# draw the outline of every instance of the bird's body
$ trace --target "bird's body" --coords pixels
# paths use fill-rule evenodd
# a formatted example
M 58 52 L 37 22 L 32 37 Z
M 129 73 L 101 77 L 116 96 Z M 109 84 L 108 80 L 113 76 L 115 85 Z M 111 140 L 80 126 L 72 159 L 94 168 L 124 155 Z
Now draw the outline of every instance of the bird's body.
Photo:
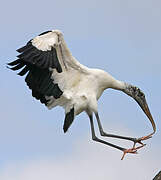
M 92 110 L 92 112 L 97 112 L 97 101 L 105 89 L 112 87 L 112 83 L 115 83 L 115 79 L 105 71 L 99 69 L 95 69 L 89 68 L 81 64 L 73 57 L 66 44 L 64 40 L 63 36 L 61 36 L 61 45 L 55 47 L 57 54 L 58 59 L 62 69 L 62 73 L 58 73 L 56 69 L 52 69 L 52 77 L 55 83 L 57 83 L 60 89 L 63 90 L 63 94 L 56 100 L 53 96 L 47 97 L 48 103 L 45 105 L 50 109 L 56 106 L 61 106 L 65 108 L 66 113 L 69 112 L 72 107 L 74 107 L 75 111 L 74 115 L 77 115 L 83 111 L 88 111 Z M 40 42 L 45 39 L 46 40 L 50 39 L 49 44 L 51 43 L 51 47 L 56 37 L 53 32 L 52 32 L 42 35 L 41 34 L 41 38 L 38 37 L 33 40 L 33 45 L 38 48 L 44 51 L 46 50 L 50 50 L 50 46 L 46 46 L 44 43 Z M 56 32 L 60 33 L 59 31 Z
M 54 108 L 56 106 L 61 106 L 65 109 L 65 113 L 64 132 L 66 132 L 72 123 L 76 115 L 77 115 L 84 111 L 87 113 L 90 119 L 92 135 L 92 139 L 105 144 L 116 148 L 123 151 L 125 155 L 125 153 L 136 153 L 137 148 L 127 149 L 114 145 L 102 140 L 98 139 L 95 135 L 93 123 L 93 113 L 95 114 L 98 122 L 99 128 L 101 135 L 109 137 L 113 137 L 123 139 L 130 140 L 134 142 L 134 144 L 139 143 L 143 145 L 141 141 L 149 138 L 153 133 L 147 136 L 138 139 L 134 138 L 120 136 L 116 135 L 108 134 L 104 132 L 98 115 L 97 101 L 106 89 L 111 88 L 122 91 L 128 95 L 134 98 L 141 107 L 148 117 L 152 124 L 155 133 L 155 124 L 148 108 L 145 98 L 144 94 L 137 87 L 133 86 L 121 81 L 117 80 L 108 73 L 102 70 L 98 69 L 89 68 L 81 64 L 73 57 L 66 44 L 64 40 L 63 34 L 58 30 L 54 30 L 52 31 L 48 31 L 41 34 L 36 37 L 28 42 L 25 46 L 17 50 L 21 54 L 16 57 L 20 58 L 10 63 L 9 64 L 12 70 L 17 70 L 23 68 L 18 74 L 21 76 L 26 75 L 25 81 L 29 87 L 32 91 L 32 96 L 39 100 L 44 104 L 50 109 Z
M 62 96 L 58 99 L 54 99 L 52 96 L 47 106 L 50 110 L 53 107 L 58 106 L 56 105 L 63 106 L 65 109 L 67 113 L 70 106 L 71 106 L 75 108 L 75 115 L 77 115 L 83 111 L 87 111 L 91 109 L 93 113 L 97 111 L 97 101 L 100 97 L 105 89 L 105 87 L 103 83 L 105 74 L 107 77 L 108 75 L 106 72 L 105 72 L 101 70 L 93 69 L 86 68 L 86 72 L 84 73 L 79 72 L 79 70 L 70 70 L 64 73 L 64 75 L 62 72 L 62 79 L 61 76 L 59 77 L 62 81 L 63 79 L 62 86 L 60 84 L 60 88 L 64 86 L 64 81 L 69 81 L 69 82 L 64 90 Z M 113 80 L 114 80 L 109 74 L 109 77 L 111 77 L 111 83 L 109 78 L 109 87 Z

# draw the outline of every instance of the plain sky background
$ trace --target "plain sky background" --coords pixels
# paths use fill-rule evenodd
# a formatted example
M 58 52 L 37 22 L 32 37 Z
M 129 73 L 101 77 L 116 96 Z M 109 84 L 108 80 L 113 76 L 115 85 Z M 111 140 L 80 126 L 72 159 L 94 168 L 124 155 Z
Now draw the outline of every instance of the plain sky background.
M 1 2 L 0 13 L 1 30 L 0 37 L 0 48 L 1 52 L 0 61 L 0 92 L 1 96 L 0 101 L 0 180 L 51 180 L 55 179 L 86 180 L 115 180 L 119 179 L 144 180 L 151 180 L 161 168 L 161 75 L 161 0 L 155 0 L 83 0 L 79 1 L 69 0 L 23 1 L 17 0 L 11 1 L 7 0 Z M 138 155 L 134 155 L 128 154 L 123 161 L 120 160 L 122 153 L 119 151 L 92 141 L 91 136 L 89 122 L 87 115 L 83 113 L 77 117 L 68 132 L 65 135 L 62 128 L 64 119 L 64 110 L 58 107 L 49 111 L 44 105 L 32 98 L 31 92 L 27 87 L 23 79 L 6 68 L 6 63 L 16 59 L 17 52 L 15 50 L 24 45 L 29 40 L 38 34 L 51 29 L 60 29 L 64 34 L 65 39 L 73 55 L 83 64 L 90 67 L 95 67 L 103 69 L 109 72 L 116 78 L 138 86 L 143 90 L 146 95 L 149 106 L 157 126 L 157 132 L 152 139 L 146 141 L 147 146 L 140 150 Z M 99 101 L 99 112 L 104 128 L 107 132 L 137 137 L 146 135 L 152 131 L 151 125 L 146 117 L 137 104 L 132 99 L 121 92 L 113 90 L 106 90 Z M 106 140 L 128 147 L 132 147 L 132 143 L 128 143 L 124 141 L 118 141 L 107 138 Z

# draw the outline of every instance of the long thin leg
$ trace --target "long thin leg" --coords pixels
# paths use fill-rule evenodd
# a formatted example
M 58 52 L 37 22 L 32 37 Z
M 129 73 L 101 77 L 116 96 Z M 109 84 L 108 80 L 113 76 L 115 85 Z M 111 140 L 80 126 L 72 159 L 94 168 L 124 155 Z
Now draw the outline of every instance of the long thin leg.
M 122 147 L 116 145 L 105 141 L 100 139 L 97 137 L 96 137 L 94 128 L 93 117 L 92 115 L 89 115 L 91 128 L 92 135 L 92 139 L 97 142 L 103 143 L 104 144 L 115 148 L 122 151 L 123 153 L 123 155 L 121 159 L 122 161 L 126 153 L 131 153 L 136 154 L 137 153 L 137 149 L 139 148 L 126 149 Z
M 97 121 L 99 129 L 101 136 L 110 137 L 122 139 L 129 140 L 134 142 L 134 144 L 133 148 L 134 148 L 136 143 L 142 144 L 141 145 L 140 147 L 142 147 L 146 145 L 141 142 L 140 138 L 136 139 L 138 138 L 127 137 L 125 136 L 121 136 L 113 134 L 109 134 L 105 132 L 104 131 L 102 126 L 101 123 L 98 113 L 95 113 L 95 114 Z

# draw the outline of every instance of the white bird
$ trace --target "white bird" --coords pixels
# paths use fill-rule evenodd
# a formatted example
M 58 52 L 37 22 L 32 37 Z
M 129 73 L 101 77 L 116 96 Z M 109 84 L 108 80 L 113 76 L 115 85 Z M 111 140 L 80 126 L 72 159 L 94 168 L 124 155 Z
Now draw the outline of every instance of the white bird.
M 44 103 L 49 109 L 53 108 L 57 106 L 62 106 L 65 110 L 65 119 L 63 128 L 65 133 L 72 123 L 76 115 L 80 114 L 81 112 L 85 111 L 89 117 L 90 121 L 92 136 L 93 140 L 113 147 L 123 152 L 122 160 L 126 153 L 137 153 L 137 150 L 145 145 L 141 141 L 151 138 L 156 131 L 156 127 L 154 121 L 147 105 L 144 93 L 138 88 L 134 86 L 124 82 L 117 80 L 108 73 L 102 70 L 98 69 L 89 68 L 81 64 L 73 57 L 66 44 L 64 40 L 63 34 L 58 30 L 51 30 L 43 33 L 31 40 L 23 47 L 17 50 L 21 54 L 17 55 L 18 59 L 8 64 L 12 70 L 18 70 L 24 68 L 17 74 L 21 76 L 26 75 L 25 80 L 28 86 L 32 92 L 32 96 L 34 97 L 42 103 Z M 109 88 L 119 90 L 125 93 L 135 99 L 149 119 L 152 125 L 153 129 L 153 133 L 143 137 L 139 138 L 127 137 L 106 133 L 103 129 L 98 113 L 97 101 L 105 90 Z M 96 137 L 94 127 L 93 118 L 93 114 L 95 114 L 101 136 L 111 137 L 116 138 L 128 140 L 134 142 L 134 148 L 128 149 L 115 145 L 103 140 Z M 136 142 L 142 145 L 138 147 L 135 147 Z

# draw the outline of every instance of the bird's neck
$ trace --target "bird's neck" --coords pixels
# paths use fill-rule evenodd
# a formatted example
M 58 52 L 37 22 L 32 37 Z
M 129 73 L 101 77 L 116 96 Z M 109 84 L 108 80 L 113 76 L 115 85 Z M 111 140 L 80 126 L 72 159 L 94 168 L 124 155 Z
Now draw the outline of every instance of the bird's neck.
M 122 91 L 125 89 L 126 85 L 126 83 L 125 82 L 114 79 L 112 83 L 111 88 L 114 89 Z
M 103 81 L 104 89 L 113 88 L 111 89 L 121 90 L 121 91 L 125 89 L 126 87 L 126 83 L 122 81 L 120 81 L 116 79 L 108 73 L 105 73 L 104 76 Z

